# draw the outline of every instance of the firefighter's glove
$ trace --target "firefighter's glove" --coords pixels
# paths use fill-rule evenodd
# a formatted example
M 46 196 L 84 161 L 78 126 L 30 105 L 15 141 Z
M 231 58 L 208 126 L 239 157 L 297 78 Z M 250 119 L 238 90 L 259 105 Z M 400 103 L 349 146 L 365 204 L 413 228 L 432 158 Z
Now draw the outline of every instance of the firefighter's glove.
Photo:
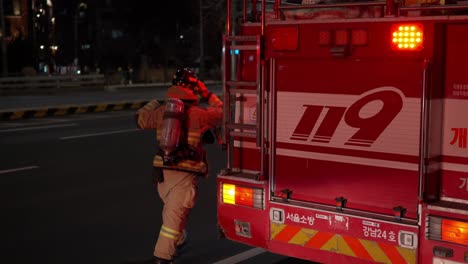
M 160 183 L 164 182 L 163 168 L 154 167 L 153 168 L 153 174 L 152 172 L 153 179 L 153 183 L 156 187 L 158 183 Z
M 198 92 L 202 98 L 207 99 L 207 98 L 210 94 L 210 92 L 207 87 L 206 87 L 202 81 L 198 81 Z

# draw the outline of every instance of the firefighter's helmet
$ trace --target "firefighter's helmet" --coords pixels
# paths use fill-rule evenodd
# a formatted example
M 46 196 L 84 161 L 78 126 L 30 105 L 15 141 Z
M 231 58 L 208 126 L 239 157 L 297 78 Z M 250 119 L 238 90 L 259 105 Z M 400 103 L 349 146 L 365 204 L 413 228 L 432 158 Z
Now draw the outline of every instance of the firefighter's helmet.
M 184 69 L 178 69 L 174 75 L 173 77 L 172 84 L 177 85 L 193 89 L 198 86 L 198 82 L 199 80 L 196 74 L 191 69 L 187 68 L 182 68 Z
M 168 90 L 167 94 L 167 98 L 176 98 L 187 101 L 198 101 L 199 99 L 196 94 L 198 89 L 198 77 L 194 72 L 187 68 L 177 70 L 173 77 L 173 82 L 172 80 L 173 85 Z

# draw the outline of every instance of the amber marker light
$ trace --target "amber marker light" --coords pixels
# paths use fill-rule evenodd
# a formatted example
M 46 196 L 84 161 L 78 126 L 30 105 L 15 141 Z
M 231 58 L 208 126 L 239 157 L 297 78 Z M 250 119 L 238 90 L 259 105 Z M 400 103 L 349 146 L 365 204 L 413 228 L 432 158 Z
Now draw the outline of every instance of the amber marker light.
M 451 242 L 464 245 L 468 245 L 468 222 L 456 221 L 454 220 L 442 219 L 442 240 Z
M 227 184 L 225 182 L 222 186 L 222 193 L 223 203 L 230 204 L 235 204 L 235 185 L 231 184 Z
M 419 51 L 423 49 L 424 42 L 424 38 L 423 27 L 421 24 L 397 24 L 392 26 L 391 35 L 391 45 L 393 50 L 402 50 L 415 51 Z

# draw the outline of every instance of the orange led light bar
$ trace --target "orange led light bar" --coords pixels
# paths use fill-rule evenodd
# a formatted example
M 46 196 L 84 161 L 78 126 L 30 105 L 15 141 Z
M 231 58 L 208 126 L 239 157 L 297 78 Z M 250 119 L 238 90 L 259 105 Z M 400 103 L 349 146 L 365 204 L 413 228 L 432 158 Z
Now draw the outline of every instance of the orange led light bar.
M 442 228 L 441 232 L 442 236 L 442 240 L 457 243 L 457 244 L 468 245 L 468 222 L 457 221 L 445 219 L 442 219 Z
M 423 26 L 420 24 L 400 24 L 392 26 L 391 35 L 391 41 L 392 49 L 397 50 L 403 50 L 418 51 L 423 49 L 424 39 Z

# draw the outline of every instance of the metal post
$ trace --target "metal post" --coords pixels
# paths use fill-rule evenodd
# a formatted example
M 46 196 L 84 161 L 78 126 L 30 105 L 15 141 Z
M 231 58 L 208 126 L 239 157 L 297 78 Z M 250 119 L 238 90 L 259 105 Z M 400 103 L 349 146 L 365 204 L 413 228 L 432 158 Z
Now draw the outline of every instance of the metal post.
M 258 2 L 257 0 L 253 0 L 252 3 L 252 8 L 251 13 L 253 17 L 253 21 L 257 22 L 258 17 L 257 2 Z M 244 10 L 247 10 L 247 4 L 244 5 Z
M 276 153 L 276 111 L 273 109 L 276 109 L 276 60 L 271 58 L 269 66 L 269 90 L 268 121 L 268 129 L 270 132 L 268 136 L 269 146 L 268 160 L 270 187 L 270 193 L 276 190 L 276 186 L 275 181 L 276 181 L 275 172 L 276 165 L 275 161 Z
M 227 126 L 228 122 L 230 122 L 230 112 L 229 114 L 230 101 L 229 103 L 230 95 L 229 89 L 226 82 L 231 80 L 231 64 L 232 60 L 230 52 L 230 46 L 227 39 L 231 34 L 231 0 L 227 0 L 226 13 L 226 31 L 223 37 L 222 63 L 224 68 L 222 72 L 223 96 L 224 107 L 222 129 L 224 134 L 223 137 L 223 143 L 227 148 L 227 159 L 226 168 L 228 173 L 231 169 L 231 144 L 230 135 Z
M 280 0 L 275 0 L 274 7 L 275 18 L 277 19 L 280 18 L 280 13 L 279 8 L 280 4 Z
M 6 47 L 6 39 L 5 22 L 4 11 L 3 0 L 0 0 L 0 17 L 1 29 L 0 27 L 1 33 L 1 37 L 0 35 L 1 40 L 1 44 L 2 64 L 2 75 L 7 77 L 8 73 L 7 52 Z
M 246 22 L 247 20 L 247 0 L 244 0 L 243 3 L 243 22 Z
M 35 70 L 39 70 L 38 63 L 39 58 L 38 60 L 39 55 L 37 41 L 38 43 L 37 34 L 37 30 L 36 25 L 37 19 L 35 11 L 36 11 L 36 2 L 34 1 L 33 0 L 31 4 L 32 16 L 32 36 L 33 48 L 34 68 Z
M 385 16 L 394 16 L 395 14 L 395 5 L 394 0 L 386 0 L 386 7 Z
M 428 148 L 428 129 L 429 121 L 428 123 L 429 109 L 428 99 L 429 89 L 429 79 L 430 61 L 426 59 L 424 62 L 422 90 L 421 95 L 421 104 L 420 127 L 420 139 L 419 146 L 420 144 L 419 159 L 419 186 L 418 195 L 419 201 L 424 201 L 425 197 L 424 198 L 427 169 L 426 161 Z
M 205 68 L 204 63 L 204 40 L 203 21 L 203 0 L 200 0 L 199 3 L 200 7 L 199 8 L 199 15 L 200 19 L 199 24 L 200 22 L 200 29 L 199 27 L 200 33 L 199 32 L 200 49 L 200 56 L 199 58 L 200 62 L 199 69 L 199 75 L 203 80 Z
M 78 56 L 78 45 L 79 47 L 78 38 L 78 23 L 79 9 L 79 5 L 75 3 L 75 7 L 74 22 L 74 63 L 76 63 L 75 67 L 76 66 L 77 68 L 79 63 Z
M 227 35 L 229 36 L 238 34 L 237 33 L 239 20 L 237 19 L 239 14 L 238 11 L 238 4 L 239 2 L 234 1 L 234 9 L 232 9 L 232 1 L 228 0 L 228 6 L 229 10 L 227 18 L 227 21 L 231 21 L 228 23 L 230 23 L 229 30 Z M 228 52 L 229 56 L 230 64 L 230 73 L 228 81 L 235 80 L 237 80 L 237 56 L 234 52 L 233 54 L 231 49 L 225 51 Z M 234 44 L 232 41 L 229 46 Z M 233 23 L 231 27 L 231 22 L 233 22 Z
M 227 11 L 226 18 L 226 35 L 229 36 L 231 35 L 231 0 L 227 0 L 227 6 L 226 13 Z
M 264 6 L 266 6 L 265 1 L 262 1 L 261 10 L 261 36 L 263 37 L 265 33 L 265 11 L 266 7 Z

